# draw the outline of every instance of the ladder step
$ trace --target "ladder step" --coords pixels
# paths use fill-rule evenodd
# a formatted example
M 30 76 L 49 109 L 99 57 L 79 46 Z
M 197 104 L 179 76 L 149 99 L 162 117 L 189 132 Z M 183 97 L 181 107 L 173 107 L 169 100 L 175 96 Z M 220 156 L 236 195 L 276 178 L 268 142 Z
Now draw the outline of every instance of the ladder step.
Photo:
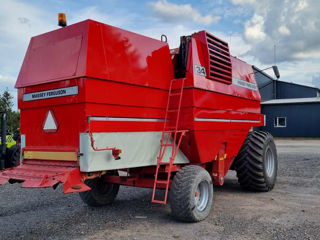
M 167 185 L 169 183 L 165 180 L 156 180 L 156 183 L 165 184 Z
M 173 134 L 170 136 L 173 136 L 175 132 L 176 128 L 167 128 L 167 132 L 171 132 Z
M 159 162 L 160 165 L 169 165 L 171 163 L 169 162 Z
M 167 133 L 172 133 L 172 135 L 173 137 L 173 134 L 178 134 L 178 133 L 182 134 L 180 133 L 185 133 L 188 131 L 186 130 L 178 130 L 174 127 L 166 127 L 166 130 L 162 132 Z
M 166 204 L 166 201 L 162 200 L 158 200 L 154 199 L 152 201 L 153 203 Z
M 180 96 L 181 95 L 180 91 L 179 93 L 172 93 L 168 95 L 170 96 Z
M 174 146 L 174 144 L 161 144 L 161 146 Z

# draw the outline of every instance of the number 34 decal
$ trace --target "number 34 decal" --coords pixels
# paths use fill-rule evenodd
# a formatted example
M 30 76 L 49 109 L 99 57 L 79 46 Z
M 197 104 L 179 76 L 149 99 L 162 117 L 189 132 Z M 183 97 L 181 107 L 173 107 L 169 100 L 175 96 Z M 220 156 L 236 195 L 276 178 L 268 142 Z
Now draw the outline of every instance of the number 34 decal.
M 205 67 L 204 67 L 200 65 L 195 64 L 194 67 L 195 65 L 195 74 L 206 77 L 206 72 Z

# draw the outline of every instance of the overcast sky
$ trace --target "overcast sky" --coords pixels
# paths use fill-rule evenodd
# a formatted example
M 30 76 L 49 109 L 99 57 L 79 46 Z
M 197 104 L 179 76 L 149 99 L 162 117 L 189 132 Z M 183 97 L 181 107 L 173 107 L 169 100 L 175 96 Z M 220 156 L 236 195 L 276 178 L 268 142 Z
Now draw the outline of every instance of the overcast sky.
M 177 47 L 179 43 L 179 37 L 201 30 L 206 30 L 216 35 L 229 43 L 231 54 L 237 56 L 251 64 L 263 68 L 277 63 L 281 74 L 281 80 L 295 83 L 320 86 L 320 0 L 186 0 L 182 1 L 170 0 L 108 0 L 92 1 L 79 0 L 75 1 L 49 0 L 44 1 L 36 0 L 1 0 L 0 15 L 0 90 L 7 88 L 16 97 L 14 85 L 20 69 L 29 41 L 31 37 L 57 28 L 57 12 L 66 12 L 69 25 L 86 19 L 92 19 L 159 39 L 161 34 L 166 34 L 171 48 Z M 276 46 L 276 54 L 274 54 L 274 46 Z

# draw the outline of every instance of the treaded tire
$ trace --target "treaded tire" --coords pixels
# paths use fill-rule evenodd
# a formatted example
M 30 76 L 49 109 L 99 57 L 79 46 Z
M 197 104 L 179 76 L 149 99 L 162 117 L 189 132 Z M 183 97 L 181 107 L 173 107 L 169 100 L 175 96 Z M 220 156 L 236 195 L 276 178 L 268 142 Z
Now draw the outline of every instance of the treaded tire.
M 172 214 L 175 218 L 181 221 L 190 222 L 197 222 L 202 220 L 206 218 L 209 214 L 212 206 L 213 200 L 213 188 L 212 181 L 211 177 L 207 171 L 201 167 L 194 165 L 190 165 L 184 167 L 176 173 L 172 183 L 169 198 Z M 195 196 L 202 196 L 198 194 L 198 187 L 202 184 L 206 185 L 208 189 L 208 198 L 206 203 L 202 206 L 205 206 L 204 209 L 200 210 L 196 202 Z
M 9 168 L 18 166 L 19 162 L 20 154 L 20 150 L 17 145 L 13 145 L 11 148 L 7 149 L 6 158 L 6 168 Z
M 276 147 L 273 138 L 271 134 L 266 132 L 260 131 L 254 131 L 249 133 L 239 152 L 234 161 L 235 169 L 237 173 L 238 181 L 243 188 L 248 190 L 255 191 L 266 192 L 272 190 L 274 186 L 276 181 L 278 164 Z M 268 160 L 272 154 L 274 160 Z M 273 161 L 273 163 L 270 167 L 270 161 Z
M 116 197 L 118 193 L 119 189 L 119 184 L 117 184 L 107 183 L 103 181 L 103 178 L 93 178 L 95 179 L 91 179 L 85 180 L 85 184 L 89 186 L 91 189 L 90 191 L 82 192 L 79 193 L 80 196 L 83 202 L 90 206 L 97 207 L 107 205 L 112 203 Z

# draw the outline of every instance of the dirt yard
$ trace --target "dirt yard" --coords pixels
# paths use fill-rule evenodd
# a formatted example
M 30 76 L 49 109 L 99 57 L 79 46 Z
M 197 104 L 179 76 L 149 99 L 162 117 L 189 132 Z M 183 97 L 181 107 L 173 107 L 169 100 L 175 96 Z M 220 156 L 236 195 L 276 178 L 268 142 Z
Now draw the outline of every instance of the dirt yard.
M 163 206 L 150 203 L 152 191 L 148 189 L 121 187 L 118 197 L 113 205 L 101 208 L 91 208 L 82 203 L 78 194 L 64 195 L 60 187 L 55 191 L 51 189 L 23 189 L 17 184 L 0 186 L 0 239 L 320 239 L 320 140 L 277 140 L 279 164 L 278 180 L 274 190 L 268 193 L 252 193 L 241 190 L 234 172 L 229 173 L 224 186 L 215 188 L 214 199 L 214 206 L 209 217 L 203 222 L 190 224 L 177 222 L 170 215 L 170 206 Z

